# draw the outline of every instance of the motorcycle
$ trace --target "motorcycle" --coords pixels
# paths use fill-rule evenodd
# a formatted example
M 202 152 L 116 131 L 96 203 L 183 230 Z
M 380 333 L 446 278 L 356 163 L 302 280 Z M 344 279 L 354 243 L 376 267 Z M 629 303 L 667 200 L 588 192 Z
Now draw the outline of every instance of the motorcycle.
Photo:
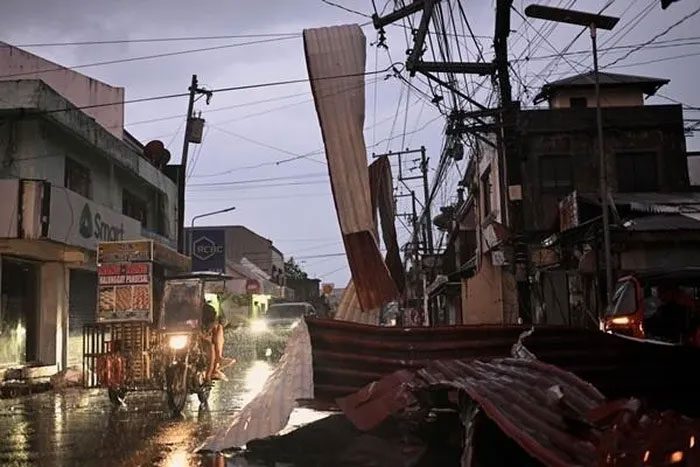
M 213 382 L 207 381 L 206 377 L 209 366 L 208 352 L 204 352 L 202 338 L 196 333 L 173 333 L 165 335 L 165 349 L 163 349 L 164 361 L 164 373 L 165 379 L 164 384 L 168 405 L 172 412 L 177 415 L 181 413 L 190 394 L 196 394 L 201 405 L 207 407 Z

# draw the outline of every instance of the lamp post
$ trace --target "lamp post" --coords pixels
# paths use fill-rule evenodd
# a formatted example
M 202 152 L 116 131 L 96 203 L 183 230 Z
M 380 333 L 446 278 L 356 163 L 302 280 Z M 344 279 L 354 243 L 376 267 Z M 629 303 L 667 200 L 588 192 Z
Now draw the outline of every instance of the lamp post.
M 195 227 L 195 221 L 201 218 L 207 217 L 224 213 L 232 211 L 236 209 L 235 205 L 227 208 L 206 213 L 201 214 L 193 217 L 191 221 L 191 229 Z M 192 255 L 193 239 L 193 234 L 192 229 L 189 236 L 189 252 L 190 256 Z
M 601 202 L 603 226 L 604 254 L 606 281 L 606 291 L 607 305 L 612 304 L 613 283 L 608 203 L 608 182 L 606 158 L 604 151 L 602 116 L 600 101 L 600 88 L 597 49 L 597 29 L 612 30 L 618 22 L 620 18 L 584 12 L 536 5 L 530 5 L 525 9 L 525 13 L 528 17 L 589 27 L 592 44 L 595 89 L 597 134 L 599 157 L 599 186 Z

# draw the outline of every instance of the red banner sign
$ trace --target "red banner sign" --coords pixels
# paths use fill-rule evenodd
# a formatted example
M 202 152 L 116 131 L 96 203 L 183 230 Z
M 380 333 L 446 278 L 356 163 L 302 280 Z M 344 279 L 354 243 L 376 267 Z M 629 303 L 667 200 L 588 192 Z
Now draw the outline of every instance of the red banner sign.
M 260 284 L 257 280 L 253 279 L 248 279 L 246 282 L 246 292 L 250 294 L 256 294 L 260 292 Z

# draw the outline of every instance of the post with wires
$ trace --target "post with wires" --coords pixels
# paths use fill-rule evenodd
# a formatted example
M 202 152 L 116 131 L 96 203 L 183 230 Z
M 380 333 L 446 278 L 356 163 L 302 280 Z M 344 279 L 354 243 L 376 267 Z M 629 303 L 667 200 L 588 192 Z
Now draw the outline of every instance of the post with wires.
M 195 118 L 193 113 L 195 98 L 198 94 L 206 96 L 206 103 L 209 105 L 213 92 L 198 87 L 198 82 L 197 75 L 193 73 L 191 84 L 189 88 L 189 96 L 184 135 L 181 161 L 178 181 L 178 251 L 184 254 L 186 244 L 185 240 L 184 229 L 186 179 L 189 143 L 201 143 L 201 132 L 203 125 L 203 120 L 200 118 Z
M 526 16 L 552 21 L 579 25 L 589 28 L 592 42 L 596 104 L 596 122 L 599 157 L 599 194 L 601 205 L 603 229 L 603 249 L 605 266 L 606 288 L 606 305 L 608 306 L 612 303 L 613 281 L 609 219 L 609 193 L 607 171 L 607 161 L 605 155 L 601 104 L 600 99 L 600 88 L 597 51 L 597 29 L 613 30 L 620 18 L 585 12 L 534 5 L 530 5 L 525 10 Z M 598 312 L 603 312 L 605 307 L 601 307 Z

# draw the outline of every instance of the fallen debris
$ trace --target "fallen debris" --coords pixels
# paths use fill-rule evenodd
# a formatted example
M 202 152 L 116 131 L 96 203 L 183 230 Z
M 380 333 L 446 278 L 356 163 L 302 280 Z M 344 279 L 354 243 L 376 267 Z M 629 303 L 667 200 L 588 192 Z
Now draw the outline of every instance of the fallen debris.
M 73 387 L 79 387 L 83 385 L 83 372 L 77 367 L 69 367 L 50 377 L 50 383 L 53 388 L 57 390 Z
M 252 439 L 262 439 L 277 433 L 284 428 L 298 400 L 313 398 L 313 386 L 310 341 L 306 325 L 302 322 L 292 333 L 287 344 L 285 352 L 276 368 L 267 380 L 262 390 L 240 411 L 235 415 L 229 426 L 219 431 L 206 440 L 198 450 L 208 452 L 220 452 L 245 446 Z
M 683 462 L 689 466 L 700 465 L 700 452 L 695 441 L 700 435 L 700 422 L 673 412 L 658 412 L 644 408 L 639 400 L 629 399 L 610 402 L 592 385 L 561 369 L 533 360 L 508 358 L 466 362 L 457 360 L 437 361 L 414 373 L 412 378 L 405 370 L 389 376 L 337 402 L 357 429 L 372 429 L 390 420 L 400 420 L 405 417 L 427 416 L 442 411 L 456 410 L 461 416 L 444 433 L 463 432 L 461 466 L 484 465 L 610 466 L 667 465 Z

